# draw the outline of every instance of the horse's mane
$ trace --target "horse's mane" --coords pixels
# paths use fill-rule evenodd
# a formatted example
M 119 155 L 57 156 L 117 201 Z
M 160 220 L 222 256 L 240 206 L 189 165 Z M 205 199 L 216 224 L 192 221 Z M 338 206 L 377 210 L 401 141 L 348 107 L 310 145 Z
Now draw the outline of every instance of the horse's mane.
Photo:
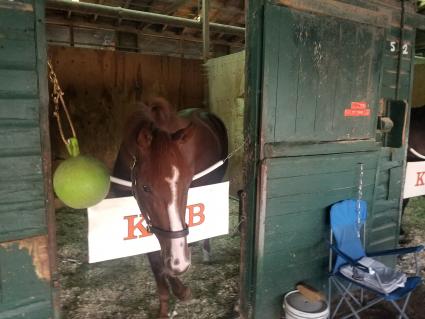
M 172 127 L 177 117 L 177 112 L 175 107 L 164 98 L 160 97 L 156 97 L 151 99 L 147 104 L 143 103 L 138 104 L 137 107 L 138 110 L 133 113 L 128 120 L 126 124 L 127 133 L 131 131 L 134 134 L 134 130 L 139 129 L 145 125 L 152 124 L 157 128 L 161 129 L 165 131 L 170 132 L 170 127 Z
M 148 107 L 150 111 L 151 115 L 151 116 L 155 122 L 159 126 L 165 125 L 170 119 L 172 117 L 176 115 L 176 111 L 175 107 L 170 104 L 165 98 L 159 97 L 155 97 L 157 98 L 154 98 L 148 103 Z
M 125 125 L 124 140 L 127 141 L 131 140 L 136 141 L 138 133 L 143 127 L 149 127 L 149 126 L 153 127 L 154 124 L 152 120 L 144 110 L 138 110 L 131 114 L 131 115 L 127 120 L 126 124 Z
M 175 156 L 174 152 L 169 149 L 170 143 L 166 143 L 171 139 L 169 133 L 173 133 L 167 129 L 169 126 L 169 121 L 173 121 L 177 114 L 173 109 L 170 103 L 163 98 L 159 97 L 153 99 L 147 104 L 139 104 L 138 110 L 132 113 L 125 126 L 124 139 L 126 145 L 128 149 L 132 149 L 137 146 L 135 145 L 139 132 L 144 128 L 151 130 L 152 134 L 157 142 L 152 145 L 151 151 L 157 156 L 164 156 L 164 154 L 168 154 L 170 156 Z

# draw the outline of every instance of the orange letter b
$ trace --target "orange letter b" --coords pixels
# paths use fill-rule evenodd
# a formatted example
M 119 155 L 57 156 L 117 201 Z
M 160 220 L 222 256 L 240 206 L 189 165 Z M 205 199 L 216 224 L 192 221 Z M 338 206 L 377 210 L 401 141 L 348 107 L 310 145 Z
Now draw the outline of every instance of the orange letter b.
M 205 221 L 205 217 L 204 212 L 205 208 L 204 204 L 200 203 L 198 204 L 193 205 L 189 205 L 188 204 L 187 209 L 189 209 L 189 222 L 188 226 L 191 227 L 196 226 L 201 224 Z M 194 221 L 196 216 L 197 220 L 198 218 L 197 222 Z

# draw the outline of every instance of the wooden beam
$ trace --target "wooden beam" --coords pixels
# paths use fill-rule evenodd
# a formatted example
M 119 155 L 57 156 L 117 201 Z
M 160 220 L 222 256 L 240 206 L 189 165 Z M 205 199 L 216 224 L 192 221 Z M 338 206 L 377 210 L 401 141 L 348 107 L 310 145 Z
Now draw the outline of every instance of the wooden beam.
M 177 35 L 173 33 L 167 32 L 165 34 L 157 32 L 151 30 L 147 31 L 142 31 L 136 27 L 123 25 L 119 26 L 102 22 L 89 22 L 83 19 L 78 20 L 75 16 L 72 22 L 65 20 L 62 18 L 46 17 L 46 24 L 52 26 L 57 26 L 79 28 L 98 30 L 120 31 L 125 32 L 135 33 L 144 36 L 159 37 L 172 39 L 179 40 L 182 38 L 181 34 Z M 241 47 L 240 42 L 231 42 L 223 40 L 212 40 L 210 44 L 218 45 L 222 45 L 232 47 Z M 184 41 L 202 43 L 202 39 L 192 36 L 188 34 L 185 34 Z
M 146 28 L 152 24 L 148 23 L 142 23 L 144 22 L 140 23 L 139 27 L 142 31 Z M 148 3 L 148 8 L 145 10 L 150 12 L 151 10 L 152 5 L 155 0 L 150 0 Z
M 200 22 L 195 20 L 178 17 L 127 9 L 119 7 L 114 7 L 82 2 L 73 2 L 65 0 L 46 0 L 46 7 L 51 9 L 68 11 L 69 10 L 84 14 L 97 14 L 101 16 L 116 18 L 116 19 L 120 18 L 132 21 L 137 21 L 151 23 L 167 24 L 175 26 L 192 28 L 195 29 L 202 29 L 202 26 Z M 245 32 L 245 28 L 217 23 L 211 23 L 209 24 L 211 31 L 220 32 L 244 36 Z
M 93 18 L 93 21 L 96 21 L 98 17 L 98 14 L 95 14 Z M 102 5 L 104 2 L 104 0 L 99 0 L 98 3 L 98 4 Z
M 129 8 L 130 4 L 131 4 L 132 0 L 126 0 L 126 1 L 123 6 L 123 8 Z M 117 25 L 120 26 L 122 21 L 122 20 L 121 16 L 118 20 Z
M 209 58 L 210 46 L 210 35 L 209 14 L 209 8 L 210 4 L 209 0 L 202 0 L 202 11 L 201 18 L 202 28 L 203 50 L 203 59 L 205 63 Z

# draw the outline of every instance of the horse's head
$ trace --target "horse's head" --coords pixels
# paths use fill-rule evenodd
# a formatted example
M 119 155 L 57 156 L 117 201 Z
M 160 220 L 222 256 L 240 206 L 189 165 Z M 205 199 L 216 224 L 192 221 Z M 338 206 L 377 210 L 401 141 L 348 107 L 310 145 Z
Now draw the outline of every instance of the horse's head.
M 150 220 L 151 230 L 157 237 L 161 246 L 161 252 L 165 268 L 168 275 L 175 276 L 183 273 L 190 267 L 191 259 L 186 237 L 188 232 L 185 217 L 187 194 L 194 172 L 187 156 L 182 150 L 192 134 L 193 129 L 192 125 L 171 134 L 152 125 L 143 126 L 137 133 L 137 142 L 136 162 L 133 171 L 133 186 L 140 208 Z

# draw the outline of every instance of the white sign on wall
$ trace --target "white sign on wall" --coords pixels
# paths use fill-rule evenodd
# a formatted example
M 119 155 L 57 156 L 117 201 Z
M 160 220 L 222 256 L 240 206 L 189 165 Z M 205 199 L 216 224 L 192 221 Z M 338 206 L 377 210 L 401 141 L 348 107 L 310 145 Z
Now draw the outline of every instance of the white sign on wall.
M 88 237 L 89 263 L 97 262 L 151 252 L 160 249 L 157 238 L 146 230 L 146 224 L 141 214 L 136 201 L 133 197 L 124 197 L 104 200 L 95 206 L 88 208 Z M 189 227 L 189 234 L 187 238 L 189 243 L 221 235 L 228 234 L 229 222 L 229 182 L 222 183 L 199 187 L 189 189 L 186 213 L 186 222 Z
M 425 195 L 425 161 L 420 162 L 407 162 L 406 175 L 404 190 L 404 194 L 403 198 L 407 198 Z

